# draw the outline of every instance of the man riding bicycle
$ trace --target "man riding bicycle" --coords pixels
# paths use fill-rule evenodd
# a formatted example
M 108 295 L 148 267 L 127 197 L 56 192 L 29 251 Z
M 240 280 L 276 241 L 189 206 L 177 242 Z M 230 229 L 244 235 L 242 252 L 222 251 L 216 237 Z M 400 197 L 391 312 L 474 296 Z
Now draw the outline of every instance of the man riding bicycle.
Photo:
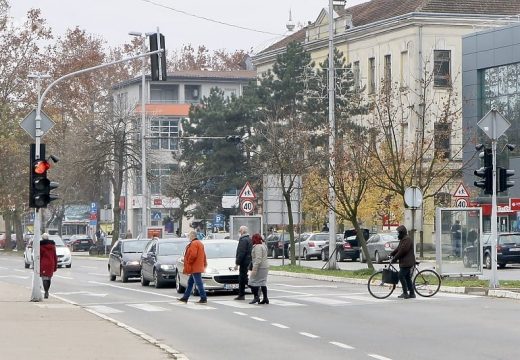
M 415 258 L 413 240 L 408 235 L 406 227 L 403 224 L 397 227 L 399 243 L 396 249 L 391 252 L 389 256 L 393 256 L 389 263 L 399 261 L 399 279 L 402 286 L 403 292 L 398 298 L 408 299 L 409 298 L 416 298 L 412 279 L 412 271 L 415 264 Z

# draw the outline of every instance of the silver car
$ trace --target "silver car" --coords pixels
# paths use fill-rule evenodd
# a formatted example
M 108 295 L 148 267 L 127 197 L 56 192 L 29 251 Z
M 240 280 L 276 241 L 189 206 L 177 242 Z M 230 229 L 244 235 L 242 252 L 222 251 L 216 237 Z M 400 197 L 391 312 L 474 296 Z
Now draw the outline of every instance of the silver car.
M 393 250 L 397 248 L 399 241 L 397 237 L 397 233 L 380 233 L 372 236 L 368 239 L 367 244 L 367 248 L 370 259 L 378 263 L 383 263 L 381 262 L 388 259 L 390 254 Z M 360 248 L 360 262 L 366 262 L 366 256 Z
M 222 240 L 204 240 L 203 242 L 207 260 L 207 266 L 202 276 L 202 280 L 206 291 L 216 291 L 220 290 L 233 291 L 238 290 L 238 279 L 239 275 L 238 270 L 234 270 L 238 240 L 224 239 Z M 176 288 L 178 293 L 184 293 L 187 286 L 189 275 L 183 273 L 184 265 L 184 253 L 178 260 L 176 268 L 177 272 L 176 281 Z M 194 292 L 197 292 L 196 287 L 194 287 Z
M 72 256 L 70 250 L 64 243 L 61 238 L 57 235 L 49 235 L 49 239 L 54 241 L 55 243 L 58 262 L 58 267 L 64 267 L 71 268 L 72 262 Z M 25 268 L 33 267 L 33 242 L 31 239 L 29 243 L 28 243 L 24 252 L 24 256 Z
M 309 260 L 313 257 L 320 259 L 322 258 L 322 248 L 329 244 L 329 233 L 313 233 L 305 237 L 301 237 L 295 241 L 295 253 L 297 258 L 302 257 L 306 259 L 304 260 Z

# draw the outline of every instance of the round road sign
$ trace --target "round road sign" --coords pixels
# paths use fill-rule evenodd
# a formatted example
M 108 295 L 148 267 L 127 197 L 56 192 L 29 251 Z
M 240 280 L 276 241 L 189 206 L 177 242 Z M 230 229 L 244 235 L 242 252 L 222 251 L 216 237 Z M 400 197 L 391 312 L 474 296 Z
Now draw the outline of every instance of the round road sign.
M 246 213 L 250 213 L 253 212 L 254 208 L 254 203 L 250 200 L 243 200 L 241 203 L 241 210 Z
M 463 198 L 460 198 L 456 200 L 456 207 L 460 207 L 463 208 L 467 207 L 467 200 Z

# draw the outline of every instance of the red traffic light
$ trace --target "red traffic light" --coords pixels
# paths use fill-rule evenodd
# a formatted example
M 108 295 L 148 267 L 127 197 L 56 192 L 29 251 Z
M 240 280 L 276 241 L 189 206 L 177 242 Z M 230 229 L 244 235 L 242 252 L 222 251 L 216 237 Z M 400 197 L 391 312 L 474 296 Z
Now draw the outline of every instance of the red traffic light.
M 37 174 L 41 175 L 45 174 L 48 169 L 50 168 L 50 164 L 45 160 L 39 160 L 34 163 L 34 173 Z

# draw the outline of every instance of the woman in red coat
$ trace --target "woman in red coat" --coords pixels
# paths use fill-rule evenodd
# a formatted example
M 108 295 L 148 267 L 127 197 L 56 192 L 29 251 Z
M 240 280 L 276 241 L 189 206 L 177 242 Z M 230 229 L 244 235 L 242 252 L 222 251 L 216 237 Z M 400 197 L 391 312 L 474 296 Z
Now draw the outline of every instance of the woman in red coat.
M 45 293 L 44 294 L 44 298 L 48 299 L 49 293 L 48 293 L 51 283 L 51 279 L 54 273 L 57 269 L 58 260 L 57 259 L 55 242 L 53 240 L 49 240 L 49 237 L 47 233 L 43 233 L 40 242 L 40 275 L 42 279 Z

